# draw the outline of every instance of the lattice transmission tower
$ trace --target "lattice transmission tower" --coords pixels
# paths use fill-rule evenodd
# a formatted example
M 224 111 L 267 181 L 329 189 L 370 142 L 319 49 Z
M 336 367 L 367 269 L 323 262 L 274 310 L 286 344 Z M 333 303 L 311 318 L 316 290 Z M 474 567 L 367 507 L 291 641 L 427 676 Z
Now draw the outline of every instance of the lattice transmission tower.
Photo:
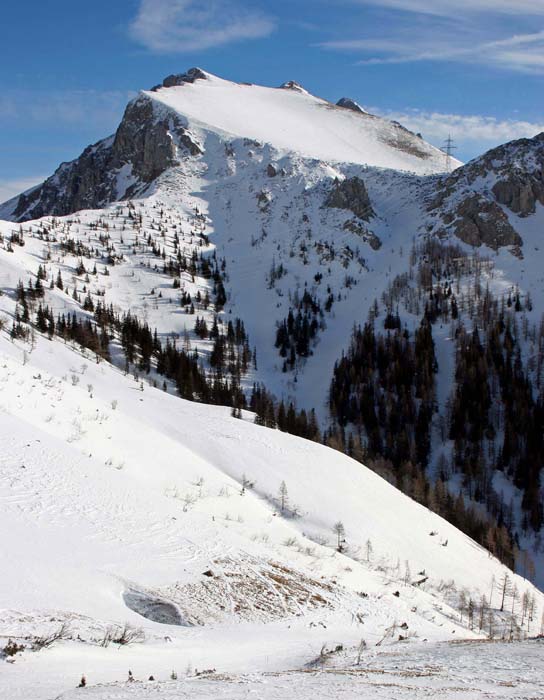
M 446 168 L 447 172 L 451 172 L 452 167 L 452 153 L 458 147 L 454 143 L 453 139 L 450 134 L 443 145 L 442 149 L 446 156 Z

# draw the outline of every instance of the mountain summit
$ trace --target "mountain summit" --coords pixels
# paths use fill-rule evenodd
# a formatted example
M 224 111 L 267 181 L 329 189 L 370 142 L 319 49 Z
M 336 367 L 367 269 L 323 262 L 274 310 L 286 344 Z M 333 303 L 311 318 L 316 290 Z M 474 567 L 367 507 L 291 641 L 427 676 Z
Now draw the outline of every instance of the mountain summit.
M 344 98 L 336 105 L 310 94 L 294 81 L 285 82 L 279 89 L 227 81 L 195 67 L 183 73 L 169 76 L 151 90 L 143 91 L 129 104 L 115 134 L 85 149 L 77 159 L 61 165 L 54 175 L 38 186 L 0 207 L 0 217 L 21 221 L 49 214 L 63 215 L 80 209 L 102 206 L 110 202 L 140 194 L 163 172 L 185 158 L 201 156 L 207 140 L 211 135 L 226 143 L 234 138 L 244 138 L 268 145 L 280 152 L 332 163 L 349 163 L 432 175 L 444 170 L 446 163 L 444 153 L 396 123 L 367 113 L 352 101 Z

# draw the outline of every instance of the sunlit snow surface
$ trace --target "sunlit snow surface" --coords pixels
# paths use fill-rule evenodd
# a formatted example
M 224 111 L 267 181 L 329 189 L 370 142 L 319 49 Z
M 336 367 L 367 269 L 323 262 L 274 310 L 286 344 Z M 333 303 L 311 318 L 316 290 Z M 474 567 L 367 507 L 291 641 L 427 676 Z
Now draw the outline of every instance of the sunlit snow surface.
M 375 474 L 336 451 L 230 417 L 228 409 L 190 403 L 140 383 L 104 363 L 98 364 L 58 342 L 38 337 L 34 349 L 11 343 L 4 334 L 0 339 L 0 444 L 0 528 L 4 535 L 0 552 L 0 602 L 0 635 L 30 646 L 32 637 L 54 631 L 65 621 L 69 638 L 41 651 L 24 650 L 13 662 L 0 661 L 0 697 L 49 700 L 72 688 L 83 672 L 91 684 L 122 681 L 130 668 L 136 678 L 168 678 L 173 668 L 181 678 L 186 668 L 213 668 L 235 674 L 300 669 L 317 657 L 323 644 L 351 649 L 365 639 L 374 658 L 375 649 L 420 648 L 419 644 L 485 636 L 486 630 L 469 631 L 456 608 L 462 589 L 477 601 L 504 574 L 504 567 L 454 527 L 401 494 Z M 99 646 L 108 628 L 126 623 L 143 629 L 145 641 L 127 646 Z M 282 479 L 301 514 L 297 519 L 281 517 L 275 499 Z M 163 624 L 147 618 L 150 603 L 166 603 L 178 612 L 178 619 Z M 518 591 L 535 592 L 536 610 L 528 632 L 537 633 L 544 597 L 518 576 Z M 341 517 L 349 546 L 345 554 L 336 553 L 332 525 Z M 315 694 L 315 678 L 286 675 L 284 683 L 295 683 Z M 351 693 L 350 677 L 325 677 L 325 684 L 342 685 Z M 148 602 L 139 609 L 127 604 L 127 591 Z M 266 681 L 272 694 L 284 685 L 282 675 Z M 496 616 L 495 631 L 508 634 L 508 619 Z M 243 474 L 256 482 L 242 494 Z M 124 697 L 117 688 L 102 694 L 97 697 Z M 236 688 L 229 682 L 220 687 L 236 698 Z M 414 585 L 423 570 L 429 578 L 422 586 Z M 491 606 L 499 606 L 499 593 L 495 585 Z M 179 692 L 166 685 L 149 692 Z M 374 548 L 368 562 L 365 545 L 368 539 Z
M 409 171 L 421 174 L 429 174 L 444 171 L 447 165 L 444 153 L 395 123 L 375 116 L 339 107 L 303 91 L 234 83 L 206 73 L 207 79 L 174 87 L 160 89 L 155 92 L 143 92 L 149 97 L 173 109 L 187 119 L 191 127 L 198 126 L 227 135 L 251 139 L 274 146 L 284 152 L 296 152 L 303 156 L 334 162 L 354 163 Z

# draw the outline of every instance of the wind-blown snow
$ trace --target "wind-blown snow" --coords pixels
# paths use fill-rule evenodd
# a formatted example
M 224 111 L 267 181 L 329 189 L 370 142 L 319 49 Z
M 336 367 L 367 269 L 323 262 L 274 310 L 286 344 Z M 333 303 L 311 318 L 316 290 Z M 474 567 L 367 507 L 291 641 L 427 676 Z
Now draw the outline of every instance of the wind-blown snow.
M 147 96 L 171 108 L 186 118 L 192 126 L 196 125 L 232 136 L 243 137 L 272 145 L 281 150 L 327 161 L 353 163 L 411 171 L 421 174 L 429 174 L 444 171 L 446 167 L 446 158 L 444 153 L 398 125 L 381 118 L 364 113 L 356 113 L 300 90 L 257 86 L 230 82 L 207 73 L 207 78 L 178 86 L 143 92 Z

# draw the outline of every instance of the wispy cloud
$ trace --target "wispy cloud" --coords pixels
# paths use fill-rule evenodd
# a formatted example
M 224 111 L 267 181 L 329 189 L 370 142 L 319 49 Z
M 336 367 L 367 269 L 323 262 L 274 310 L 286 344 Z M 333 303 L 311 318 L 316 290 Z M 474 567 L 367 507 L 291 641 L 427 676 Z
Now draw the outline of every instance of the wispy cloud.
M 469 63 L 473 65 L 486 65 L 496 69 L 535 74 L 544 74 L 544 0 L 353 0 L 354 4 L 370 8 L 379 21 L 366 22 L 360 34 L 333 38 L 320 44 L 322 48 L 359 54 L 358 64 L 375 65 L 427 62 Z
M 450 17 L 458 17 L 463 13 L 495 13 L 517 15 L 523 14 L 530 15 L 544 15 L 544 0 L 358 0 L 358 4 L 375 5 L 384 8 L 391 8 L 416 13 Z
M 37 176 L 33 177 L 19 178 L 10 180 L 0 179 L 0 204 L 31 188 L 44 180 L 46 176 Z
M 472 32 L 456 32 L 435 30 L 427 35 L 421 35 L 411 42 L 405 35 L 405 30 L 399 30 L 396 37 L 393 30 L 392 34 L 385 38 L 378 37 L 334 40 L 321 43 L 322 48 L 359 53 L 366 56 L 357 61 L 360 65 L 372 65 L 395 64 L 430 61 L 445 62 L 474 63 L 530 74 L 539 74 L 544 72 L 544 31 L 512 35 L 505 38 L 491 39 L 483 39 Z
M 459 148 L 459 152 L 464 154 L 475 155 L 500 144 L 511 140 L 533 136 L 544 131 L 544 120 L 540 123 L 521 120 L 507 119 L 500 120 L 490 116 L 474 115 L 463 115 L 420 110 L 392 111 L 369 107 L 368 109 L 374 113 L 399 122 L 414 132 L 419 133 L 428 141 L 438 146 L 442 145 L 447 137 L 451 135 Z
M 133 39 L 151 51 L 158 53 L 177 53 L 208 49 L 243 40 L 262 38 L 271 34 L 275 28 L 275 23 L 272 18 L 256 9 L 251 9 L 230 0 L 140 0 L 140 5 L 136 16 L 130 25 L 129 32 Z

